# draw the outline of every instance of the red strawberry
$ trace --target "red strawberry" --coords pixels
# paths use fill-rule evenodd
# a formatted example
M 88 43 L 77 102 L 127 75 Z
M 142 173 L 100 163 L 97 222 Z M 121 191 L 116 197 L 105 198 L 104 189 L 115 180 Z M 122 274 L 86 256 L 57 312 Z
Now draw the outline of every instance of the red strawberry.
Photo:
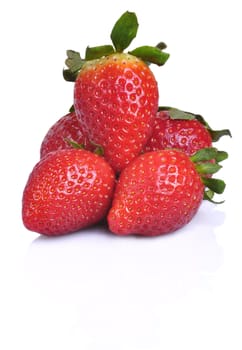
M 86 149 L 92 151 L 94 147 L 90 143 L 84 135 L 81 125 L 77 119 L 75 112 L 70 112 L 58 120 L 49 130 L 45 136 L 41 144 L 40 155 L 42 159 L 45 156 L 50 152 L 62 149 L 72 148 L 71 144 L 67 141 L 73 141 L 77 143 L 82 145 Z
M 160 150 L 168 148 L 176 148 L 184 151 L 189 156 L 193 154 L 200 149 L 212 146 L 212 138 L 207 128 L 196 119 L 189 120 L 183 119 L 171 119 L 168 111 L 158 111 L 156 115 L 154 128 L 151 137 L 147 143 L 144 149 L 145 152 Z
M 153 75 L 147 65 L 139 59 L 131 55 L 119 53 L 116 53 L 107 57 L 86 63 L 78 76 L 75 85 L 75 98 L 74 103 L 78 118 L 83 128 L 88 134 L 89 138 L 99 144 L 104 148 L 104 155 L 116 171 L 120 171 L 134 158 L 138 155 L 151 135 L 155 113 L 158 107 L 158 93 L 157 84 Z
M 201 115 L 196 114 L 169 107 L 160 107 L 156 115 L 152 135 L 144 148 L 145 152 L 160 150 L 168 148 L 176 148 L 183 151 L 190 156 L 199 150 L 207 147 L 211 147 L 213 142 L 218 141 L 222 136 L 227 135 L 231 136 L 229 129 L 219 130 L 213 130 L 204 119 Z
M 108 163 L 101 157 L 88 151 L 79 149 L 64 149 L 49 154 L 37 163 L 30 175 L 23 193 L 22 210 L 22 214 L 23 222 L 27 229 L 43 234 L 51 236 L 60 235 L 76 231 L 96 223 L 105 217 L 111 203 L 115 179 L 114 172 Z
M 156 80 L 146 62 L 152 62 L 162 66 L 170 56 L 161 50 L 166 47 L 163 43 L 156 47 L 150 47 L 146 46 L 140 47 L 128 53 L 123 52 L 136 35 L 138 24 L 135 14 L 126 12 L 116 23 L 110 35 L 114 46 L 108 45 L 86 49 L 86 60 L 82 60 L 77 52 L 67 51 L 68 58 L 65 62 L 69 69 L 64 71 L 64 77 L 68 80 L 75 80 L 74 93 L 74 104 L 77 117 L 90 140 L 104 148 L 104 156 L 118 173 L 133 159 L 140 153 L 151 134 L 158 105 L 158 88 Z
M 113 203 L 108 215 L 108 219 L 109 229 L 114 233 L 122 235 L 135 234 L 147 236 L 153 236 L 171 232 L 182 227 L 190 221 L 197 211 L 202 201 L 205 187 L 203 181 L 208 186 L 218 193 L 222 193 L 225 185 L 221 180 L 213 179 L 202 179 L 198 173 L 196 167 L 189 157 L 184 152 L 177 150 L 161 150 L 163 151 L 150 152 L 140 155 L 127 166 L 121 174 L 116 187 Z M 206 164 L 204 169 L 208 167 L 214 168 L 214 173 L 221 167 L 217 164 Z M 209 158 L 216 157 L 215 153 L 209 154 Z M 202 157 L 198 157 L 197 161 L 200 161 Z

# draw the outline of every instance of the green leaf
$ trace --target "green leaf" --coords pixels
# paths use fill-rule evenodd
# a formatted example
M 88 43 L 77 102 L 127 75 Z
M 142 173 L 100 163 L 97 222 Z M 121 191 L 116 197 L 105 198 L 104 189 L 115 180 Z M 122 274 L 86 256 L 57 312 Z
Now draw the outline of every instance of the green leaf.
M 205 192 L 204 190 L 204 195 L 203 199 L 215 204 L 221 204 L 225 202 L 223 201 L 215 201 L 213 200 L 214 192 L 210 190 L 206 190 Z
M 65 80 L 71 82 L 75 82 L 76 79 L 78 74 L 78 71 L 73 73 L 72 73 L 70 69 L 64 69 L 63 72 L 63 76 Z
M 184 111 L 177 108 L 172 107 L 168 106 L 159 106 L 158 111 L 169 111 L 170 118 L 173 119 L 178 119 L 191 120 L 196 119 L 196 115 L 193 113 Z
M 208 161 L 216 158 L 217 153 L 217 149 L 212 147 L 207 147 L 209 148 L 204 148 L 199 150 L 189 158 L 195 163 L 198 162 Z
M 204 118 L 204 117 L 198 114 L 194 114 L 195 119 L 196 119 L 208 129 L 212 129 L 211 128 Z
M 82 59 L 79 52 L 77 52 L 72 50 L 68 50 L 66 51 L 67 55 L 67 59 L 65 61 L 66 66 L 72 71 L 70 72 L 75 72 L 79 70 L 80 70 L 85 62 L 86 61 Z
M 75 149 L 85 149 L 84 144 L 80 144 L 70 139 L 66 138 L 64 138 L 65 143 L 66 142 Z
M 212 138 L 213 143 L 214 142 L 216 142 L 223 136 L 228 136 L 232 137 L 232 135 L 229 129 L 217 130 L 212 130 L 210 127 L 208 130 Z
M 199 174 L 213 174 L 219 171 L 222 167 L 222 166 L 216 163 L 212 163 L 208 162 L 209 163 L 202 163 L 196 164 L 196 169 Z
M 104 56 L 110 55 L 110 54 L 114 53 L 114 49 L 112 45 L 102 45 L 104 46 L 91 47 L 87 47 L 86 50 L 85 59 L 87 60 L 91 60 L 100 58 Z
M 195 119 L 195 116 L 191 113 L 180 110 L 176 108 L 169 107 L 169 114 L 171 119 L 179 119 L 190 120 Z
M 67 60 L 66 58 L 65 63 L 68 68 L 63 70 L 63 76 L 66 81 L 70 81 L 74 82 L 75 81 L 78 74 L 78 73 L 84 64 L 85 62 L 85 60 L 81 59 L 80 53 L 72 50 L 68 50 L 66 51 L 67 55 Z
M 169 111 L 169 112 L 171 119 L 186 119 L 190 120 L 191 119 L 195 119 L 199 121 L 202 125 L 204 125 L 210 134 L 213 142 L 217 142 L 222 136 L 228 136 L 232 137 L 231 133 L 229 129 L 218 130 L 214 130 L 212 129 L 204 118 L 204 117 L 198 114 L 183 111 L 176 108 L 170 107 L 161 106 L 160 108 L 159 106 L 159 110 L 165 110 Z
M 163 50 L 167 48 L 167 46 L 164 42 L 160 42 L 155 46 L 161 50 Z
M 70 113 L 76 112 L 75 111 L 74 105 L 72 105 L 69 110 Z
M 128 53 L 135 55 L 133 56 L 135 56 L 139 57 L 148 64 L 153 63 L 158 65 L 159 66 L 163 66 L 166 62 L 170 56 L 168 53 L 161 51 L 167 48 L 167 45 L 163 42 L 159 42 L 155 47 L 153 46 L 142 46 Z
M 92 152 L 99 156 L 103 156 L 104 154 L 104 149 L 100 146 L 101 147 L 96 147 L 94 151 Z
M 214 192 L 212 190 L 208 189 L 204 191 L 204 198 L 205 196 L 210 198 L 211 200 L 214 196 Z
M 95 145 L 94 153 L 100 156 L 103 156 L 104 154 L 104 147 L 103 149 L 102 145 L 98 144 L 93 141 L 90 141 L 90 142 L 94 147 Z
M 216 157 L 215 158 L 216 162 L 220 162 L 228 158 L 228 153 L 224 151 L 217 151 Z
M 173 108 L 172 107 L 166 106 L 159 106 L 158 109 L 158 111 L 171 111 L 169 110 Z
M 229 129 L 217 130 L 213 130 L 202 116 L 198 114 L 194 114 L 195 118 L 202 124 L 206 127 L 210 134 L 213 142 L 217 142 L 222 136 L 228 136 L 232 137 L 232 135 Z
M 162 51 L 159 48 L 151 46 L 141 46 L 129 52 L 131 54 L 142 59 L 142 60 L 147 62 L 156 64 L 159 66 L 164 65 L 168 59 L 170 55 L 169 54 Z
M 223 193 L 226 186 L 225 182 L 223 180 L 212 178 L 202 177 L 202 182 L 203 180 L 204 185 L 214 192 L 220 194 L 222 194 Z
M 138 28 L 138 21 L 135 13 L 126 11 L 122 16 L 121 16 L 115 24 L 112 30 L 111 35 L 111 39 L 113 44 L 115 48 L 118 52 L 121 52 L 129 46 L 132 41 L 136 36 Z

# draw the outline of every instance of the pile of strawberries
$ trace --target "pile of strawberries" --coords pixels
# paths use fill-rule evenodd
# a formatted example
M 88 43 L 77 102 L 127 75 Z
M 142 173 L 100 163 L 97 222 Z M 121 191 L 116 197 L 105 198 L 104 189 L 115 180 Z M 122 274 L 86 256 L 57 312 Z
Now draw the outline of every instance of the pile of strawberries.
M 100 222 L 105 222 L 112 233 L 123 235 L 134 234 L 148 236 L 153 236 L 175 231 L 189 222 L 193 218 L 204 198 L 214 202 L 214 193 L 220 194 L 224 192 L 225 182 L 212 176 L 221 168 L 221 161 L 227 158 L 228 154 L 213 147 L 213 142 L 218 141 L 221 136 L 230 134 L 229 130 L 213 131 L 202 116 L 169 107 L 159 107 L 159 94 L 157 82 L 149 66 L 152 62 L 162 67 L 170 56 L 165 52 L 166 46 L 162 41 L 156 47 L 143 46 L 128 52 L 124 52 L 137 34 L 138 22 L 135 13 L 125 12 L 114 25 L 111 34 L 112 45 L 106 45 L 95 47 L 87 47 L 84 60 L 77 51 L 68 50 L 63 73 L 65 80 L 74 82 L 74 103 L 70 111 L 53 125 L 44 137 L 40 151 L 41 159 L 32 170 L 23 193 L 22 206 L 23 223 L 27 229 L 49 236 L 61 235 L 77 231 Z

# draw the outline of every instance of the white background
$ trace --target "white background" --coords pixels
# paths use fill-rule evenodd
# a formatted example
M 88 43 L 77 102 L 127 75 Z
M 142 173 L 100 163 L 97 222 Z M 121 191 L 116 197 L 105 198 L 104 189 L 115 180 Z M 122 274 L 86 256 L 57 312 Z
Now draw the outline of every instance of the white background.
M 149 1 L 53 1 L 7 0 L 0 4 L 1 62 L 0 86 L 1 116 L 1 175 L 0 292 L 0 349 L 12 349 L 129 350 L 188 349 L 242 349 L 242 306 L 241 302 L 242 236 L 239 214 L 241 193 L 239 143 L 240 138 L 242 62 L 241 35 L 242 30 L 240 0 L 228 0 L 191 1 L 187 0 Z M 130 48 L 145 44 L 154 45 L 164 40 L 172 57 L 163 68 L 152 67 L 160 88 L 160 105 L 169 105 L 203 115 L 214 128 L 230 128 L 234 138 L 224 138 L 217 146 L 228 151 L 230 156 L 220 174 L 226 180 L 225 203 L 217 206 L 204 202 L 192 223 L 171 235 L 149 239 L 115 237 L 100 227 L 57 239 L 47 239 L 25 229 L 21 220 L 21 197 L 28 175 L 39 158 L 40 144 L 49 127 L 67 112 L 72 103 L 73 85 L 62 79 L 66 48 L 84 52 L 86 47 L 110 43 L 109 34 L 115 21 L 127 10 L 136 12 L 140 25 L 137 37 Z

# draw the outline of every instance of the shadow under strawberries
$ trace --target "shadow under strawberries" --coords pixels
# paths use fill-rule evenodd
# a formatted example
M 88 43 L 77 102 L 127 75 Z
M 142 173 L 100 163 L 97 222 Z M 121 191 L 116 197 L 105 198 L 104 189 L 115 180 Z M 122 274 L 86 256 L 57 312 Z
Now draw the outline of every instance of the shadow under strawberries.
M 215 231 L 222 225 L 226 216 L 219 206 L 204 202 L 196 216 L 188 225 L 172 234 L 151 238 L 145 238 L 133 236 L 123 237 L 113 235 L 103 226 L 96 226 L 71 235 L 56 238 L 40 237 L 34 240 L 30 246 L 26 256 L 25 267 L 25 275 L 33 290 L 45 296 L 50 304 L 61 305 L 74 315 L 71 324 L 71 332 L 78 332 L 78 336 L 92 338 L 93 332 L 99 337 L 108 337 L 109 332 L 118 336 L 120 330 L 130 338 L 136 341 L 139 335 L 140 344 L 145 341 L 144 337 L 150 336 L 154 341 L 159 335 L 159 321 L 162 316 L 162 310 L 169 305 L 173 306 L 195 290 L 205 291 L 210 289 L 216 272 L 223 264 L 224 256 L 223 249 L 217 242 Z M 52 311 L 48 305 L 48 312 Z

